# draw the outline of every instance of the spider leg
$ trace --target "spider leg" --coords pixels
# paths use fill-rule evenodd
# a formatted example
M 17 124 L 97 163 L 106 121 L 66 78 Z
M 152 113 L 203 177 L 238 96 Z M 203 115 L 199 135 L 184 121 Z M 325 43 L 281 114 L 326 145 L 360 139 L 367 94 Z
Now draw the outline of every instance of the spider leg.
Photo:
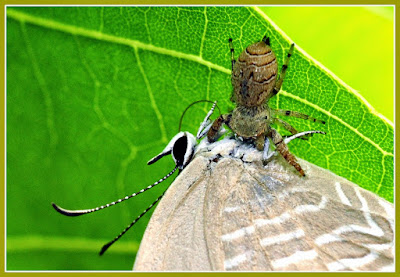
M 275 151 L 269 151 L 270 142 L 267 136 L 265 142 L 264 146 L 264 150 L 262 160 L 264 165 L 266 165 L 271 157 L 277 154 L 278 153 L 274 150 Z M 283 141 L 286 145 L 291 141 L 297 138 L 301 138 L 303 136 L 311 135 L 315 133 L 326 134 L 326 133 L 321 131 L 315 130 L 311 130 L 313 131 L 308 131 L 300 132 L 291 136 L 285 138 Z
M 231 68 L 233 72 L 233 68 L 236 61 L 234 57 L 234 49 L 233 45 L 232 38 L 229 38 L 229 44 L 231 55 Z
M 275 110 L 271 109 L 271 115 L 275 117 L 276 115 L 289 116 L 295 117 L 316 122 L 323 124 L 327 123 L 325 121 L 314 118 L 302 113 L 294 111 L 284 110 L 277 109 Z
M 292 43 L 288 53 L 285 61 L 282 67 L 279 78 L 278 79 L 272 92 L 272 96 L 277 94 L 280 90 L 287 71 L 288 65 L 294 49 L 294 43 Z
M 229 44 L 231 55 L 231 65 L 232 75 L 233 73 L 233 69 L 236 62 L 235 58 L 234 57 L 234 49 L 233 45 L 232 38 L 229 38 Z M 234 103 L 236 102 L 234 92 L 233 90 L 231 94 L 230 100 Z
M 298 133 L 299 133 L 294 127 L 285 121 L 279 118 L 273 118 L 273 123 L 277 124 L 281 126 L 287 130 L 294 135 Z M 313 135 L 311 134 L 307 135 L 303 137 L 299 137 L 304 140 L 309 140 L 307 139 Z
M 220 115 L 212 124 L 207 133 L 207 137 L 209 141 L 210 142 L 214 142 L 220 137 L 219 132 L 223 124 L 225 124 L 229 126 L 230 118 L 231 120 L 231 114 L 222 114 L 224 115 Z
M 296 157 L 292 154 L 290 152 L 287 145 L 284 141 L 282 137 L 275 129 L 271 128 L 271 132 L 272 142 L 274 143 L 276 147 L 275 151 L 279 152 L 285 159 L 288 163 L 294 167 L 300 174 L 301 176 L 305 176 L 305 174 L 303 170 L 299 164 L 298 165 Z
M 255 143 L 257 150 L 262 151 L 263 151 L 265 146 L 266 140 L 265 142 L 266 138 L 265 134 L 260 134 L 262 135 L 257 136 L 256 140 L 255 138 Z

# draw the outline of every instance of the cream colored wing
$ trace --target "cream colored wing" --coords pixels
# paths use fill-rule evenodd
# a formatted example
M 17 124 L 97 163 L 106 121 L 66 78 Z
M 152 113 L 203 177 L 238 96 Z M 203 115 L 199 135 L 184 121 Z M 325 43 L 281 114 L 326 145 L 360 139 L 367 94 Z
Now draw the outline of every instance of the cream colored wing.
M 148 225 L 135 261 L 135 270 L 140 271 L 205 271 L 212 270 L 209 259 L 209 247 L 206 242 L 205 237 L 204 208 L 207 183 L 210 173 L 208 167 L 208 160 L 202 156 L 189 163 L 189 170 L 184 170 L 176 179 L 166 193 L 154 212 Z
M 306 173 L 306 177 L 302 177 L 279 156 L 274 158 L 266 167 L 262 166 L 260 153 L 231 141 L 230 145 L 217 145 L 212 150 L 199 153 L 170 187 L 151 218 L 136 258 L 134 269 L 138 271 L 338 271 L 394 271 L 394 212 L 392 204 L 346 180 L 305 161 L 299 161 Z

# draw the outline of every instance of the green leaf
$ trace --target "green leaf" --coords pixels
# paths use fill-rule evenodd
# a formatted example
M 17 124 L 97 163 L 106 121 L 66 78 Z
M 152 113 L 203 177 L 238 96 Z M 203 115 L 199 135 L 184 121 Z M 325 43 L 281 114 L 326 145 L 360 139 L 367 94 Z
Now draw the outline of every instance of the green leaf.
M 151 203 L 166 188 L 167 182 L 128 202 L 98 213 L 75 218 L 62 217 L 51 208 L 50 201 L 70 209 L 92 208 L 113 201 L 149 185 L 169 172 L 174 165 L 171 159 L 165 158 L 148 167 L 145 162 L 161 151 L 169 140 L 177 133 L 179 118 L 185 107 L 194 101 L 202 99 L 217 100 L 222 112 L 231 110 L 230 55 L 227 39 L 232 36 L 237 55 L 249 44 L 259 40 L 266 34 L 271 38 L 271 43 L 281 66 L 291 41 L 256 8 L 234 7 L 95 7 L 50 7 L 8 7 L 7 12 L 7 250 L 7 269 L 131 269 L 134 258 L 134 246 L 130 255 L 113 247 L 100 260 L 92 250 L 94 242 L 98 242 L 98 250 L 115 236 Z M 299 130 L 319 129 L 327 132 L 326 136 L 315 136 L 308 141 L 300 140 L 292 142 L 289 149 L 298 156 L 330 170 L 393 202 L 393 125 L 382 118 L 360 98 L 357 93 L 302 51 L 296 47 L 282 90 L 270 103 L 271 107 L 299 111 L 328 122 L 325 126 L 298 119 L 287 120 Z M 194 133 L 210 106 L 201 104 L 190 110 L 183 122 L 183 128 Z M 140 242 L 149 217 L 149 213 L 134 226 L 117 244 L 124 246 L 128 242 Z M 69 245 L 65 251 L 60 250 L 62 245 Z
M 393 22 L 394 12 L 394 6 L 268 6 L 264 6 L 259 8 L 280 27 L 298 45 L 354 89 L 360 92 L 369 103 L 373 103 L 373 107 L 393 123 L 394 105 L 393 89 L 394 65 L 394 26 Z M 371 47 L 364 47 L 368 45 L 374 45 L 373 53 L 380 53 L 377 55 L 371 55 Z

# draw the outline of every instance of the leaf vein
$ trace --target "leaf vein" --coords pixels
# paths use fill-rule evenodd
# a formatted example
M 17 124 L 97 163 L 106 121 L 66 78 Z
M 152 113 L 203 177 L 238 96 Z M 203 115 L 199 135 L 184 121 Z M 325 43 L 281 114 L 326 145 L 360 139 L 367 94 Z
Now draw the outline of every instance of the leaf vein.
M 55 149 L 54 148 L 58 142 L 58 135 L 55 127 L 54 116 L 54 112 L 53 103 L 49 92 L 47 86 L 45 79 L 40 69 L 37 61 L 34 54 L 32 46 L 28 38 L 28 35 L 26 29 L 25 23 L 21 21 L 21 28 L 22 32 L 29 58 L 32 64 L 34 74 L 38 82 L 40 89 L 42 92 L 44 100 L 46 111 L 46 124 L 49 131 L 49 135 L 50 145 L 51 149 Z
M 25 13 L 7 8 L 7 16 L 16 20 L 39 26 L 53 30 L 60 31 L 68 34 L 80 36 L 99 40 L 100 41 L 105 41 L 133 47 L 157 53 L 191 61 L 196 62 L 207 67 L 217 70 L 230 75 L 231 74 L 231 70 L 203 59 L 203 58 L 197 55 L 189 54 L 148 44 L 135 40 L 126 38 L 103 33 L 95 30 L 91 30 L 47 19 L 42 18 L 37 16 L 33 16 Z
M 165 143 L 169 142 L 168 141 L 165 127 L 162 114 L 160 112 L 156 103 L 153 92 L 152 91 L 150 83 L 146 75 L 141 62 L 137 47 L 134 47 L 134 51 L 138 66 L 143 77 L 147 90 L 150 99 L 150 103 L 155 113 L 158 120 L 161 133 L 161 140 Z
M 313 108 L 327 115 L 331 118 L 341 123 L 341 124 L 349 129 L 355 133 L 360 137 L 372 145 L 380 151 L 386 156 L 392 156 L 393 158 L 393 153 L 388 152 L 382 149 L 379 145 L 363 134 L 361 133 L 355 128 L 344 121 L 340 118 L 326 110 L 306 100 L 283 90 L 279 90 L 281 91 L 279 93 L 286 96 L 296 100 Z
M 204 9 L 205 24 L 203 34 L 201 39 L 200 52 L 199 56 L 202 57 L 203 57 L 203 53 L 204 43 L 206 35 L 206 34 L 208 23 L 207 10 L 207 6 L 205 6 Z

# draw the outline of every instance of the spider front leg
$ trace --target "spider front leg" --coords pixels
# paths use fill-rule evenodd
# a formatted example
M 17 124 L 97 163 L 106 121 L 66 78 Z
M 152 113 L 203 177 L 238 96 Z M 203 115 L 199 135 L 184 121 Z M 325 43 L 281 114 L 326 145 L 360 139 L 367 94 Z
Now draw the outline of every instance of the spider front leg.
M 272 95 L 276 95 L 280 90 L 284 79 L 285 77 L 288 66 L 290 59 L 291 55 L 292 56 L 294 48 L 294 43 L 292 43 L 288 53 L 285 61 L 283 65 L 278 79 L 272 92 Z
M 225 124 L 229 126 L 229 123 L 231 118 L 231 114 L 224 114 L 222 115 L 221 115 L 214 121 L 209 130 L 207 133 L 207 137 L 209 142 L 215 142 L 220 136 L 219 137 L 219 132 L 223 124 Z
M 301 176 L 305 176 L 305 174 L 303 170 L 299 164 L 298 165 L 296 157 L 292 154 L 290 152 L 287 146 L 282 137 L 275 129 L 271 128 L 270 135 L 271 133 L 272 142 L 275 144 L 276 148 L 275 150 L 281 154 L 289 164 L 293 166 L 300 174 Z

